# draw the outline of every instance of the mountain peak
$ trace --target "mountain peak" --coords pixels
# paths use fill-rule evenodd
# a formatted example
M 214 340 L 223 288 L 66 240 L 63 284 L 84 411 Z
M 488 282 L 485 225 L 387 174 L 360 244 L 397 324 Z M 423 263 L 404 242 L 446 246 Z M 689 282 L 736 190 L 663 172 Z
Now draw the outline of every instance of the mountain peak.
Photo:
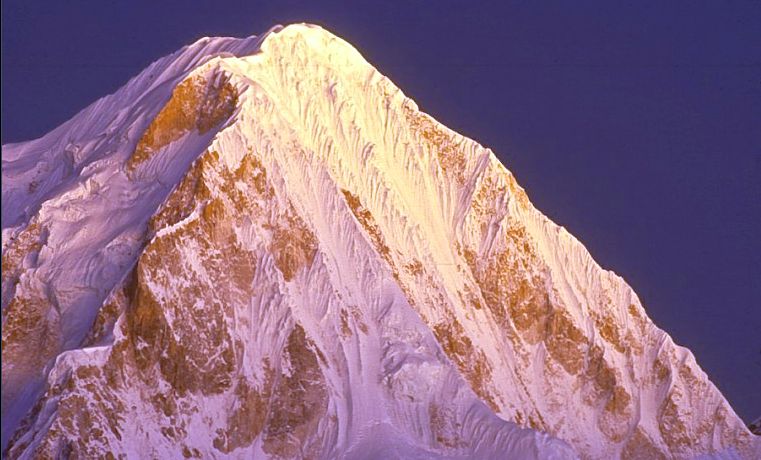
M 204 39 L 154 63 L 117 92 L 98 101 L 43 138 L 3 148 L 3 446 L 9 458 L 75 454 L 87 457 L 296 457 L 473 458 L 656 458 L 733 455 L 750 458 L 761 448 L 688 352 L 652 323 L 634 292 L 620 277 L 599 267 L 578 241 L 535 209 L 512 175 L 491 151 L 435 122 L 346 42 L 317 26 L 296 23 L 257 37 Z

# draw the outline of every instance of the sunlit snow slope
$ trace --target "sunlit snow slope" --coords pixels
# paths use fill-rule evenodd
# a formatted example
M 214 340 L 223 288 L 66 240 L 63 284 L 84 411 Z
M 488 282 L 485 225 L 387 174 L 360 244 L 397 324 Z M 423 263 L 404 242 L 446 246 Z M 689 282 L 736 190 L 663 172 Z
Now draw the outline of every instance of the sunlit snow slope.
M 599 267 L 577 240 L 537 211 L 509 172 L 490 151 L 435 122 L 343 41 L 316 26 L 294 25 L 247 39 L 205 38 L 153 64 L 114 95 L 103 98 L 40 140 L 3 146 L 2 161 L 2 443 L 6 457 L 137 458 L 688 458 L 705 455 L 723 458 L 758 458 L 761 447 L 686 350 L 651 323 L 635 294 L 620 277 Z

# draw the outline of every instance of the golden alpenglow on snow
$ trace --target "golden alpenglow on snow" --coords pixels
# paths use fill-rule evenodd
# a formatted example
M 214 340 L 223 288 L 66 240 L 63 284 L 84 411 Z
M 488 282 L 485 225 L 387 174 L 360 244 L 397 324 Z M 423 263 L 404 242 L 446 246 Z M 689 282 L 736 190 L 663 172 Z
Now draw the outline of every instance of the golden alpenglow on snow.
M 99 100 L 41 139 L 2 147 L 2 444 L 5 458 L 47 458 L 572 459 L 761 458 L 761 441 L 750 433 L 689 353 L 653 324 L 633 290 L 615 273 L 600 268 L 576 239 L 536 210 L 509 170 L 489 150 L 434 121 L 346 42 L 319 27 L 293 24 L 250 39 L 205 38 L 155 62 L 117 92 Z

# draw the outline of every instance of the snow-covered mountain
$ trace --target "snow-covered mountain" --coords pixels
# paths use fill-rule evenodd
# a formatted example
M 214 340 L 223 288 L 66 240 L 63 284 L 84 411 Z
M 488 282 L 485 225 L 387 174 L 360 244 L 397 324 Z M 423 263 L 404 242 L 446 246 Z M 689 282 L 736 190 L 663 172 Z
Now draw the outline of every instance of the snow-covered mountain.
M 113 95 L 101 99 L 40 140 L 2 146 L 2 445 L 7 458 L 694 458 L 760 458 L 761 446 L 691 356 L 651 322 L 634 292 L 620 277 L 599 267 L 575 238 L 537 211 L 522 188 L 491 151 L 435 122 L 343 40 L 314 25 L 291 25 L 251 39 L 205 38 L 153 64 Z

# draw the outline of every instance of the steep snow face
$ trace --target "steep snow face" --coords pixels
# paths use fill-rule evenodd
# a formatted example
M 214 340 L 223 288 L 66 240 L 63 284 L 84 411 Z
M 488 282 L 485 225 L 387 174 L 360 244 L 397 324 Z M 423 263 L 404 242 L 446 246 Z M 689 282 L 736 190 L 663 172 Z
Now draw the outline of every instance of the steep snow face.
M 701 455 L 747 458 L 761 455 L 761 447 L 687 352 L 651 323 L 636 296 L 620 277 L 599 267 L 577 240 L 538 212 L 492 152 L 436 123 L 343 41 L 316 26 L 296 25 L 274 30 L 260 39 L 205 39 L 154 64 L 117 93 L 98 102 L 44 138 L 3 148 L 3 444 L 9 458 L 67 454 L 120 457 L 437 458 L 689 458 Z

